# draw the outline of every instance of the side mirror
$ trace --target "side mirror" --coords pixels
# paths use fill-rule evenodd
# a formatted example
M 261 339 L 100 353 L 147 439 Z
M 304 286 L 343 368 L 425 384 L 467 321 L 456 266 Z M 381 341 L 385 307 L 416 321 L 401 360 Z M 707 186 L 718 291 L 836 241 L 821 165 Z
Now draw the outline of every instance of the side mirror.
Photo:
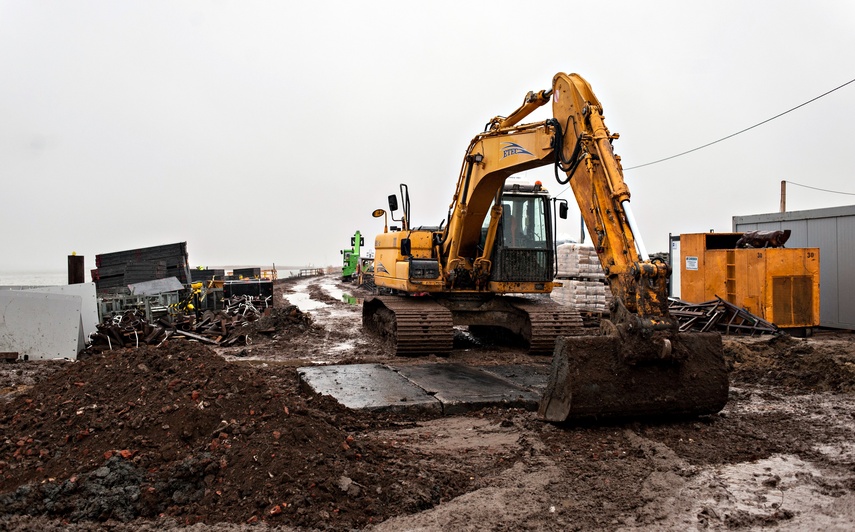
M 562 219 L 567 219 L 568 215 L 568 210 L 569 210 L 567 202 L 563 202 L 559 204 L 559 217 Z
M 372 212 L 372 216 L 376 218 L 383 217 L 384 217 L 384 233 L 388 232 L 388 219 L 386 215 L 386 211 L 382 209 L 377 209 Z
M 390 211 L 393 212 L 398 210 L 398 207 L 397 196 L 393 194 L 388 196 L 388 203 Z
M 402 256 L 411 256 L 411 242 L 410 238 L 402 238 L 400 246 L 400 252 Z

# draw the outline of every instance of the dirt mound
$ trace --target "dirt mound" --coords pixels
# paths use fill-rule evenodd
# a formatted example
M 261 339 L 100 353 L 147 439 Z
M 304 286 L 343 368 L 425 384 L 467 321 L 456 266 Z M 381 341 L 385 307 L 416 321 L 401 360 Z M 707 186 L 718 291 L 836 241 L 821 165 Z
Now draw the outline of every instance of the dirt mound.
M 290 305 L 283 307 L 274 307 L 269 309 L 266 315 L 255 321 L 249 322 L 238 328 L 234 334 L 245 335 L 255 338 L 260 334 L 269 336 L 282 334 L 291 335 L 300 335 L 312 329 L 313 324 L 311 315 L 303 312 L 296 306 Z
M 68 366 L 0 408 L 0 501 L 5 513 L 57 517 L 71 521 L 173 517 L 183 522 L 220 522 L 243 523 L 259 521 L 303 527 L 345 529 L 428 508 L 463 491 L 463 475 L 436 471 L 427 463 L 414 470 L 406 453 L 355 437 L 344 429 L 365 426 L 365 420 L 323 397 L 299 396 L 293 370 L 285 377 L 230 363 L 203 346 L 176 341 L 161 348 L 147 347 L 109 352 Z
M 342 303 L 342 301 L 333 297 L 325 290 L 321 287 L 317 285 L 312 285 L 308 288 L 308 292 L 311 298 L 311 299 L 329 304 L 337 304 Z
M 818 342 L 808 339 L 796 339 L 786 334 L 764 339 L 724 339 L 724 354 L 732 368 L 732 377 L 735 383 L 745 383 L 780 386 L 796 393 L 839 392 L 849 393 L 855 391 L 855 343 L 848 339 Z

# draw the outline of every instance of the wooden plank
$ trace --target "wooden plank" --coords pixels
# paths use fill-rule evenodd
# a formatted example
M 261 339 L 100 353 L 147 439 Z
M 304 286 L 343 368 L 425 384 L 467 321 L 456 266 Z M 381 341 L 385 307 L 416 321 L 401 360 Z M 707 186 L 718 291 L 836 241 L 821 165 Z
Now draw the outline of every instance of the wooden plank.
M 217 342 L 206 337 L 198 334 L 187 331 L 180 330 L 176 330 L 175 334 L 181 335 L 189 338 L 194 339 L 203 343 L 211 345 L 219 345 Z

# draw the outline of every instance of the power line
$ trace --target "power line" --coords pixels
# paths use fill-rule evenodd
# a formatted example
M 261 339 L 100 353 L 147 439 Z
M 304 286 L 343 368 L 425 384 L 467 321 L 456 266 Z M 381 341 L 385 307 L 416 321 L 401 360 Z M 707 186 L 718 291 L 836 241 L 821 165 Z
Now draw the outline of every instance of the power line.
M 624 172 L 660 163 L 669 160 L 697 151 L 741 134 L 780 117 L 802 107 L 838 90 L 854 82 L 855 78 L 822 94 L 792 108 L 744 129 L 703 145 L 665 158 L 635 166 L 624 168 Z
M 851 193 L 831 190 L 805 185 L 797 183 L 790 181 L 785 181 L 786 183 L 806 188 L 830 193 L 846 195 L 855 196 L 855 193 Z
M 662 159 L 622 169 L 626 171 L 652 165 L 682 156 L 699 150 L 728 139 L 750 130 L 773 120 L 815 101 L 844 87 L 855 82 L 855 78 L 845 83 L 796 106 L 790 109 L 742 130 L 701 146 Z M 826 192 L 848 195 L 855 195 L 855 194 L 835 191 L 818 188 L 787 181 L 789 183 L 800 186 Z M 568 186 L 554 196 L 556 198 L 564 194 L 570 187 Z

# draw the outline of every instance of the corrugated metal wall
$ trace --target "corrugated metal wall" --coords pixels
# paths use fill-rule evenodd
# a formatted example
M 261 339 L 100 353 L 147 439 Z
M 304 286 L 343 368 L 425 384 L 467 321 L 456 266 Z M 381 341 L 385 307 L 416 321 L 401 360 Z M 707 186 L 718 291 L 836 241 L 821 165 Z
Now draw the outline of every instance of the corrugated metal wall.
M 740 216 L 733 216 L 733 232 L 743 232 L 757 230 L 775 230 L 790 229 L 792 234 L 785 246 L 789 248 L 808 247 L 820 247 L 820 326 L 849 329 L 855 329 L 855 206 L 847 206 L 824 209 Z

